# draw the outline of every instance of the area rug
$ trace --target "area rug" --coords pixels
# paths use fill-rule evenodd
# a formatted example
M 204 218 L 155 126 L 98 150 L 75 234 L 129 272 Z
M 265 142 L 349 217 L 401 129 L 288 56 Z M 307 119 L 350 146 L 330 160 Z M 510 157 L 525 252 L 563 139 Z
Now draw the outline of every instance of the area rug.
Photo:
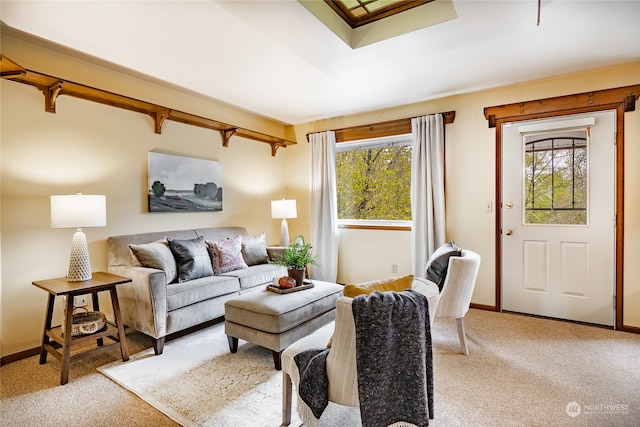
M 166 343 L 162 356 L 155 356 L 152 348 L 132 356 L 128 362 L 119 361 L 97 368 L 101 373 L 138 396 L 183 426 L 271 426 L 279 426 L 281 422 L 282 373 L 274 369 L 271 351 L 242 341 L 236 354 L 230 354 L 224 328 L 224 324 L 220 323 Z M 291 426 L 297 426 L 301 424 L 295 412 L 295 398 Z

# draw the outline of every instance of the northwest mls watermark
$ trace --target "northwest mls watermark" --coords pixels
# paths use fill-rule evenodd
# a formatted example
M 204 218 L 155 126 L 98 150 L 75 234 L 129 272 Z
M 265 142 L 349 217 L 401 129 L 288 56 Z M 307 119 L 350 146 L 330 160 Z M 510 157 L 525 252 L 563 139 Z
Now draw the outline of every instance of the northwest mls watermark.
M 610 403 L 604 403 L 580 404 L 574 401 L 567 403 L 566 412 L 570 417 L 576 417 L 580 415 L 599 414 L 630 414 L 630 404 Z

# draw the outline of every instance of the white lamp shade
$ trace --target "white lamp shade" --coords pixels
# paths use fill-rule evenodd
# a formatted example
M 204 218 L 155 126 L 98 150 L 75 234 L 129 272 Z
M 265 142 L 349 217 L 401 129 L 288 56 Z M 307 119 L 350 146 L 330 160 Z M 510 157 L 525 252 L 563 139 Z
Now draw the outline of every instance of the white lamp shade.
M 271 201 L 271 210 L 272 218 L 276 219 L 277 218 L 285 219 L 286 218 L 297 218 L 296 200 L 288 200 L 282 199 L 282 200 Z
M 50 197 L 51 207 L 51 228 L 57 228 L 106 227 L 106 196 L 102 195 L 90 195 L 76 194 L 74 195 L 54 195 Z

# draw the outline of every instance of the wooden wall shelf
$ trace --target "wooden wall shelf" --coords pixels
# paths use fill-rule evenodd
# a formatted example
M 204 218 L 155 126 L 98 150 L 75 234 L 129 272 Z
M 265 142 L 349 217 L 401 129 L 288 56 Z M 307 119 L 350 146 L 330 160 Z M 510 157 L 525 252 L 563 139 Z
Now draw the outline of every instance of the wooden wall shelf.
M 154 132 L 161 135 L 163 123 L 168 120 L 219 131 L 222 138 L 222 145 L 227 148 L 232 135 L 269 144 L 271 148 L 271 155 L 275 156 L 278 148 L 296 144 L 297 142 L 224 123 L 219 121 L 177 110 L 103 90 L 29 70 L 24 68 L 0 53 L 0 77 L 6 79 L 36 87 L 45 95 L 45 112 L 56 113 L 56 100 L 61 95 L 66 95 L 111 106 L 149 115 L 154 122 Z

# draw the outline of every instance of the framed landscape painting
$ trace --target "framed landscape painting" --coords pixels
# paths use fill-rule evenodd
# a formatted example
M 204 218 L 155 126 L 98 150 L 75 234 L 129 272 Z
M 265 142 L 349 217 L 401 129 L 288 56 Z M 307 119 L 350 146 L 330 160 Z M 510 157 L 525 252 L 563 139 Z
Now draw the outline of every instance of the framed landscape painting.
M 172 155 L 154 152 L 148 152 L 148 212 L 184 212 L 207 211 L 222 211 L 222 164 L 216 161 Z

